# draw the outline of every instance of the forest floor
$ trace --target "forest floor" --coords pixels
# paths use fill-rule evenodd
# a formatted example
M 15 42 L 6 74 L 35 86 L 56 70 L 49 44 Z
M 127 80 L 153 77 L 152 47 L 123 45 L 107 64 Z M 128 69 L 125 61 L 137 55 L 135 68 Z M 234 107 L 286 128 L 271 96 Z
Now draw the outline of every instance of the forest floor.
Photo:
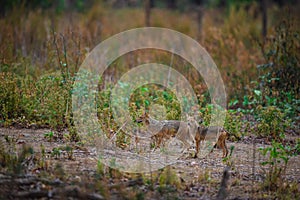
M 266 147 L 268 143 L 263 139 L 252 140 L 251 137 L 244 137 L 240 142 L 227 142 L 228 147 L 235 146 L 231 158 L 226 161 L 222 159 L 222 150 L 216 150 L 205 158 L 193 158 L 188 156 L 180 158 L 178 162 L 168 167 L 169 178 L 165 174 L 165 170 L 159 170 L 150 174 L 134 174 L 124 173 L 105 167 L 100 168 L 96 155 L 85 148 L 74 144 L 64 142 L 63 138 L 56 135 L 50 141 L 44 134 L 51 131 L 47 129 L 30 129 L 0 128 L 1 145 L 8 151 L 20 151 L 26 144 L 33 147 L 35 153 L 20 162 L 20 173 L 14 173 L 19 169 L 9 170 L 0 165 L 0 199 L 124 199 L 215 199 L 218 193 L 225 168 L 229 165 L 229 179 L 226 185 L 227 191 L 223 194 L 227 195 L 227 199 L 273 199 L 275 191 L 271 192 L 263 189 L 263 185 L 268 167 L 262 167 L 261 162 L 267 160 L 259 151 L 259 147 Z M 289 191 L 300 192 L 300 155 L 290 158 L 286 171 L 285 180 L 291 185 L 286 187 L 295 189 Z M 5 139 L 10 138 L 14 145 L 6 145 Z M 60 148 L 60 154 L 54 154 L 53 148 Z M 70 145 L 72 149 L 71 153 L 66 149 L 66 145 Z M 298 136 L 290 136 L 291 141 Z

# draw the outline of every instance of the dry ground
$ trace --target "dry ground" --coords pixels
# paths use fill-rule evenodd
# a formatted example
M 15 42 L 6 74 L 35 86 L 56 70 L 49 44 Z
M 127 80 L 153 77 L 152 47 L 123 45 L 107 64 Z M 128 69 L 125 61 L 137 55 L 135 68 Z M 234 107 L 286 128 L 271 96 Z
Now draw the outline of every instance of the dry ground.
M 228 146 L 235 146 L 231 159 L 226 162 L 222 161 L 222 150 L 216 150 L 206 158 L 199 158 L 183 157 L 175 164 L 171 166 L 169 173 L 172 178 L 168 181 L 174 186 L 168 187 L 163 184 L 163 172 L 159 171 L 152 174 L 123 174 L 105 167 L 100 169 L 97 165 L 97 156 L 85 148 L 78 145 L 67 143 L 72 146 L 73 152 L 72 158 L 68 157 L 66 151 L 62 151 L 60 156 L 51 156 L 54 147 L 60 147 L 67 146 L 63 138 L 55 138 L 51 141 L 43 136 L 51 130 L 45 129 L 14 129 L 0 128 L 0 138 L 3 142 L 6 135 L 14 139 L 16 149 L 21 148 L 25 144 L 33 146 L 35 153 L 21 164 L 25 169 L 22 175 L 18 175 L 5 172 L 6 170 L 0 164 L 0 199 L 59 199 L 63 198 L 74 199 L 143 199 L 210 199 L 215 198 L 219 189 L 225 167 L 230 164 L 230 178 L 227 186 L 228 190 L 228 195 L 227 199 L 270 199 L 274 198 L 272 192 L 263 191 L 261 185 L 265 176 L 264 170 L 259 163 L 264 159 L 257 148 L 266 146 L 263 140 L 256 140 L 253 145 L 251 138 L 246 138 L 242 141 L 237 143 L 229 142 Z M 286 173 L 286 178 L 288 182 L 296 184 L 298 192 L 300 191 L 300 156 L 291 158 Z M 42 168 L 40 163 L 42 155 L 41 152 L 41 145 L 45 146 L 45 161 Z M 3 148 L 8 148 L 5 144 Z

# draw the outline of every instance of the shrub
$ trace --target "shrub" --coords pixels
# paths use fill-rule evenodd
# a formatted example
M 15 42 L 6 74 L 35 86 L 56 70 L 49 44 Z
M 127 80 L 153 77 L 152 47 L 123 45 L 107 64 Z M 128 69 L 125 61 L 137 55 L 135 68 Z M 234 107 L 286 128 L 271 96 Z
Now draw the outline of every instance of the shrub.
M 35 106 L 36 111 L 35 117 L 43 124 L 47 124 L 54 128 L 62 128 L 64 125 L 64 115 L 66 111 L 66 106 L 65 102 L 68 95 L 68 93 L 63 86 L 63 78 L 59 75 L 46 75 L 36 82 L 35 87 L 35 94 L 33 102 L 34 108 Z
M 234 111 L 235 110 L 229 110 L 226 115 L 226 120 L 224 126 L 226 130 L 230 133 L 229 138 L 232 140 L 239 140 L 244 136 L 247 134 L 245 132 L 248 127 L 249 124 L 248 121 L 244 120 L 243 119 L 244 116 L 243 113 Z
M 20 97 L 19 82 L 17 78 L 13 73 L 7 72 L 4 72 L 0 73 L 0 120 L 4 120 L 7 124 L 9 124 L 8 120 L 11 120 L 20 116 L 21 107 L 20 104 Z
M 273 139 L 277 141 L 281 141 L 283 136 L 284 136 L 285 130 L 290 124 L 290 121 L 285 119 L 285 115 L 284 114 L 281 110 L 274 106 L 270 106 L 266 107 L 258 106 L 256 109 L 256 114 L 255 116 L 257 121 L 255 133 L 260 136 L 263 137 L 268 137 Z

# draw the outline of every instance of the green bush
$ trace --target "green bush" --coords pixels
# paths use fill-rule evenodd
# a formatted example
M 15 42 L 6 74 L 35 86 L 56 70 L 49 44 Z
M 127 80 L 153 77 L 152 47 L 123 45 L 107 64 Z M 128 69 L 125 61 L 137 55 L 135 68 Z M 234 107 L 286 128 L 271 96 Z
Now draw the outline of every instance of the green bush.
M 285 129 L 290 126 L 290 120 L 285 119 L 285 114 L 278 108 L 274 106 L 270 106 L 266 107 L 258 106 L 256 109 L 256 113 L 255 117 L 257 121 L 257 123 L 255 128 L 255 132 L 258 136 L 271 138 L 277 141 L 281 141 L 285 133 Z
M 226 115 L 226 120 L 224 126 L 226 130 L 230 133 L 229 138 L 232 140 L 239 140 L 246 135 L 246 131 L 249 125 L 249 122 L 243 119 L 244 118 L 244 114 L 242 112 L 238 112 L 234 110 L 229 110 Z
M 20 97 L 19 82 L 17 78 L 13 73 L 7 72 L 3 72 L 1 73 L 0 74 L 0 120 L 2 120 L 8 124 L 9 124 L 9 121 L 20 116 L 21 110 L 20 101 Z
M 35 95 L 31 105 L 35 108 L 35 117 L 43 124 L 48 124 L 53 128 L 64 127 L 64 115 L 66 111 L 66 106 L 65 102 L 69 92 L 65 90 L 63 80 L 60 75 L 47 75 L 42 77 L 36 82 L 35 87 Z

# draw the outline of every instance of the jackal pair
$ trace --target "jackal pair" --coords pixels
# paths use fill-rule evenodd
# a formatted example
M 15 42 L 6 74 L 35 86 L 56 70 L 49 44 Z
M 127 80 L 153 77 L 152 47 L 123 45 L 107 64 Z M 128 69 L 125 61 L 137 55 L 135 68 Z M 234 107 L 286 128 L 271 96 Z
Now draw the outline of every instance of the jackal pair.
M 200 125 L 196 120 L 192 118 L 188 118 L 187 122 L 180 121 L 176 120 L 168 120 L 160 121 L 153 119 L 146 113 L 139 117 L 136 122 L 145 124 L 151 132 L 156 133 L 150 137 L 155 147 L 155 149 L 160 147 L 160 145 L 164 145 L 166 141 L 173 137 L 175 137 L 183 143 L 185 149 L 189 148 L 194 141 L 196 144 L 196 150 L 195 159 L 199 152 L 200 146 L 200 142 L 204 142 L 209 132 L 217 133 L 218 137 L 217 142 L 215 143 L 213 148 L 219 147 L 223 149 L 223 157 L 226 157 L 228 155 L 228 151 L 226 143 L 226 140 L 228 136 L 228 132 L 223 129 L 224 128 L 218 127 L 211 127 L 207 128 Z

